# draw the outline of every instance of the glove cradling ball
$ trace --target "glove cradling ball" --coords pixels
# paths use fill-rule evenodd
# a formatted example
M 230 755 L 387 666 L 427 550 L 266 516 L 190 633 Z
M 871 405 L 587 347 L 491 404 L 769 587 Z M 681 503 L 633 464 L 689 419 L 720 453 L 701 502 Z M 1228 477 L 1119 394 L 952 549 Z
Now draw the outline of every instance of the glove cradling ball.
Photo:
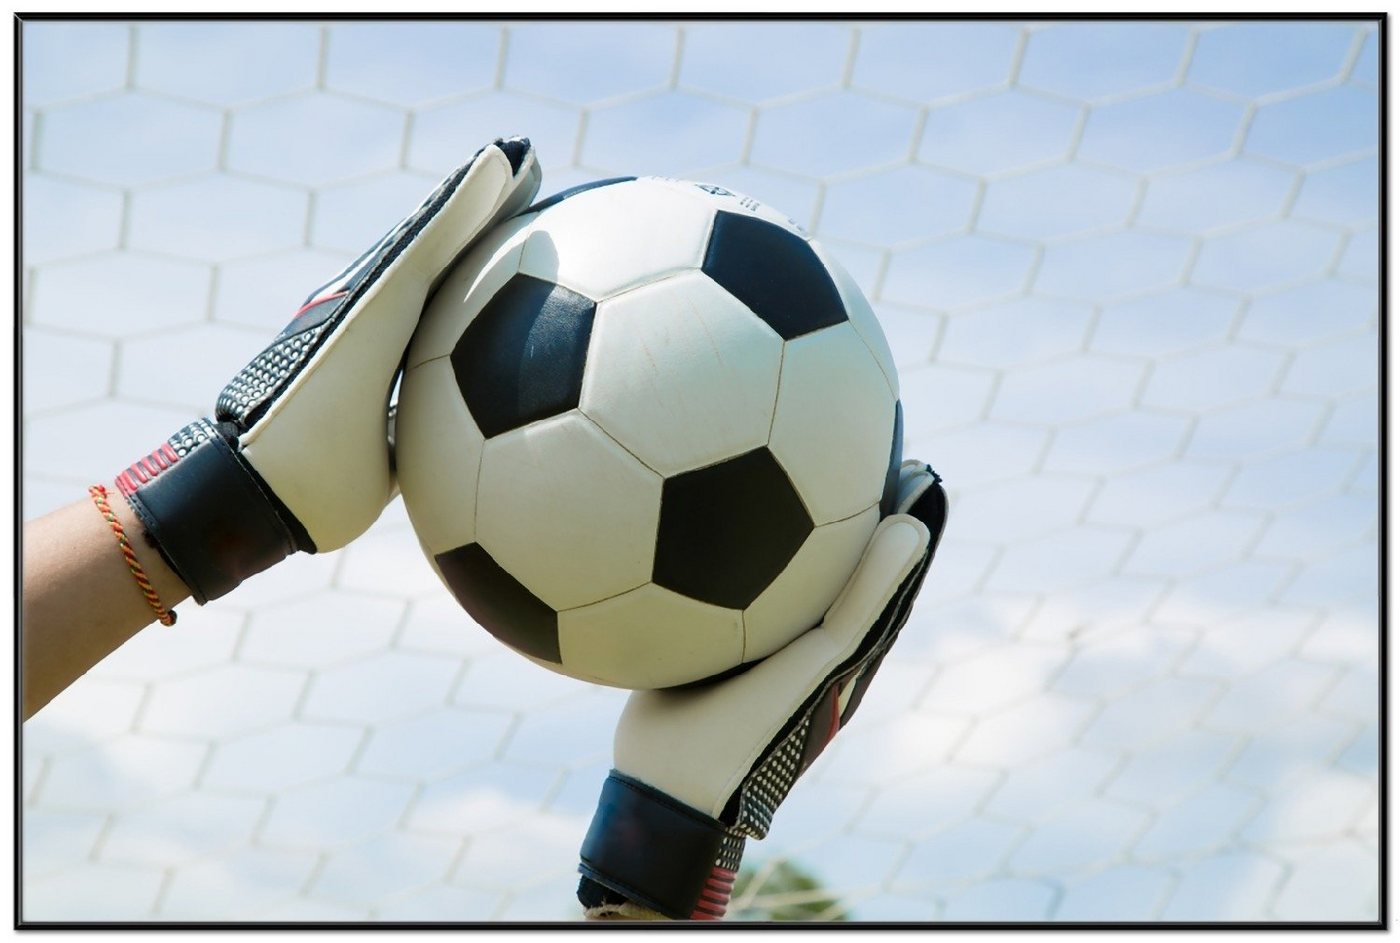
M 228 593 L 243 580 L 299 550 L 315 553 L 340 548 L 370 527 L 390 499 L 394 486 L 387 426 L 388 398 L 424 302 L 441 273 L 489 227 L 527 205 L 538 189 L 540 173 L 530 141 L 512 137 L 489 144 L 453 173 L 417 208 L 342 273 L 310 295 L 288 326 L 221 391 L 213 416 L 189 424 L 117 476 L 117 484 L 163 557 L 200 604 Z

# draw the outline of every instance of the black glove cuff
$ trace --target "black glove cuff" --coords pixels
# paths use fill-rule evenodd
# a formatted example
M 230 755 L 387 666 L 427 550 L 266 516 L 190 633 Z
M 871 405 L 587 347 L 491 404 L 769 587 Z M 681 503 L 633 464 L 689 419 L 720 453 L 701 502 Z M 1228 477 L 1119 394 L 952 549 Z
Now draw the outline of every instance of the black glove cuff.
M 162 449 L 163 462 L 146 459 L 118 477 L 118 484 L 157 550 L 201 605 L 231 591 L 245 579 L 272 566 L 297 550 L 297 541 L 278 513 L 277 504 L 253 469 L 240 459 L 224 435 L 215 431 L 170 461 L 176 451 Z M 140 467 L 147 471 L 136 486 L 130 474 Z
M 585 907 L 605 899 L 607 894 L 587 885 L 592 882 L 674 919 L 692 919 L 717 863 L 726 831 L 724 824 L 614 769 L 604 783 L 597 810 L 582 846 L 580 870 L 584 877 L 579 896 Z

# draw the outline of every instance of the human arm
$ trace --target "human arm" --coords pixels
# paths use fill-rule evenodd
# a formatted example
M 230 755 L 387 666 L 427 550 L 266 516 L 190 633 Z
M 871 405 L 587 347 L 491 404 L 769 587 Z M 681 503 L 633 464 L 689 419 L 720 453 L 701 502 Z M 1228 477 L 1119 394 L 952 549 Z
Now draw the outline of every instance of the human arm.
M 21 601 L 22 721 L 30 718 L 70 684 L 145 627 L 156 622 L 156 614 L 143 595 L 120 551 L 115 533 L 92 500 L 82 499 L 23 525 L 23 585 Z M 169 610 L 189 597 L 189 590 L 154 549 L 141 538 L 141 524 L 124 500 L 114 494 L 108 505 L 123 528 L 139 563 L 163 605 Z
M 420 205 L 344 271 L 310 294 L 283 330 L 219 394 L 212 416 L 186 425 L 110 481 L 108 504 L 167 609 L 189 596 L 202 606 L 297 551 L 322 552 L 340 548 L 368 529 L 390 500 L 394 486 L 387 413 L 389 396 L 425 300 L 450 263 L 496 222 L 524 208 L 537 192 L 540 172 L 528 139 L 512 138 L 494 141 L 446 178 Z M 24 715 L 25 719 L 154 618 L 122 555 L 114 532 L 95 506 L 79 502 L 25 527 L 21 646 Z

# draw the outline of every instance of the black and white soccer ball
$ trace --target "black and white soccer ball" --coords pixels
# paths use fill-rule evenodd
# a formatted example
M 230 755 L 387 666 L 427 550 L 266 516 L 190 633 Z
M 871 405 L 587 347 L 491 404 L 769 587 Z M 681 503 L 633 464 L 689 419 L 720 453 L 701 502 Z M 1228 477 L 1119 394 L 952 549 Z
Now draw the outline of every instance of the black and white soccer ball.
M 590 184 L 549 198 L 499 226 L 452 267 L 426 308 L 406 362 L 396 422 L 397 470 L 404 501 L 422 548 L 450 592 L 484 629 L 542 666 L 584 680 L 637 690 L 666 687 L 718 676 L 767 656 L 817 624 L 853 571 L 880 517 L 890 510 L 903 443 L 896 371 L 880 326 L 853 279 L 796 224 L 763 204 L 720 187 L 664 178 L 627 178 Z

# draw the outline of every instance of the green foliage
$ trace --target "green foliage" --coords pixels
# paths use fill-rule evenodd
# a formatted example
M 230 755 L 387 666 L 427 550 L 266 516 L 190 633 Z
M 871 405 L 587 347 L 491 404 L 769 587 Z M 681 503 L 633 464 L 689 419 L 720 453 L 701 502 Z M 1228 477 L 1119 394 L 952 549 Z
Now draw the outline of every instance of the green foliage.
M 817 878 L 798 864 L 779 857 L 754 867 L 743 866 L 737 879 L 727 919 L 742 921 L 844 921 L 848 919 L 837 892 L 824 888 Z

